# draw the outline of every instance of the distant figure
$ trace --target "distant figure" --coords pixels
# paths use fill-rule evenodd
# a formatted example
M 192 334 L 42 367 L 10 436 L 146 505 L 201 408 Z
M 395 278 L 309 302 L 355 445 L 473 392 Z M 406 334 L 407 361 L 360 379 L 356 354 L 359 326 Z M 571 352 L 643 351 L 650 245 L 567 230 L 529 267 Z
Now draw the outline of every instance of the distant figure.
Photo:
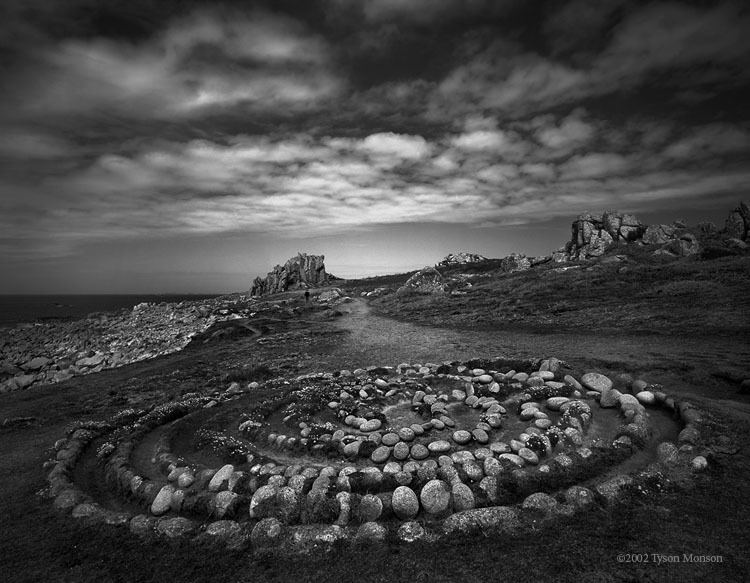
M 310 294 L 309 290 L 306 290 L 304 295 L 305 297 L 305 303 L 308 304 L 309 302 Z

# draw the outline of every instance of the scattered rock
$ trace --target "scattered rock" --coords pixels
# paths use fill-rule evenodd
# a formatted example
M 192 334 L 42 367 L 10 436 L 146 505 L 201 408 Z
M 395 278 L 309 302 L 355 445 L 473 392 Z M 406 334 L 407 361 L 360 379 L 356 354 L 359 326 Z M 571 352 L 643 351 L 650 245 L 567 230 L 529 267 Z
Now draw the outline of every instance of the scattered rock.
M 419 293 L 423 294 L 444 293 L 446 289 L 446 285 L 443 276 L 433 267 L 427 266 L 416 273 L 409 278 L 404 285 L 397 290 L 397 294 Z

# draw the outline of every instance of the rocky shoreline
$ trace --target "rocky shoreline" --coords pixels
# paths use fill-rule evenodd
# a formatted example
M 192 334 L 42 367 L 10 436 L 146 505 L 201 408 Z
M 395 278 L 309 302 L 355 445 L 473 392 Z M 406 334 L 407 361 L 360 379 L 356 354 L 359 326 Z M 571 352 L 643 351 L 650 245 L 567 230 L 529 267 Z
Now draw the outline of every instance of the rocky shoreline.
M 62 382 L 78 375 L 94 373 L 182 350 L 190 342 L 192 337 L 205 331 L 219 321 L 247 317 L 252 309 L 242 302 L 245 296 L 235 295 L 199 300 L 191 300 L 174 303 L 143 303 L 118 312 L 90 314 L 86 319 L 25 324 L 5 329 L 0 337 L 0 394 L 37 385 Z

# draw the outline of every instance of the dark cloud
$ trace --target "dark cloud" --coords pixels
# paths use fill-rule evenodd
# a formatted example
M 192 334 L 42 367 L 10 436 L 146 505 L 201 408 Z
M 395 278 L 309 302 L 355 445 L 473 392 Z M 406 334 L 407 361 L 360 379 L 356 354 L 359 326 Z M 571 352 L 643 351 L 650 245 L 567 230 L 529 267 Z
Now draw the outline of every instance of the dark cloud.
M 530 2 L 468 0 L 265 2 L 221 3 L 135 0 L 105 4 L 81 0 L 68 3 L 6 2 L 4 9 L 0 49 L 8 90 L 0 100 L 0 245 L 6 256 L 20 259 L 72 255 L 81 244 L 117 239 L 186 237 L 248 232 L 280 236 L 312 236 L 402 224 L 519 224 L 570 215 L 586 208 L 660 208 L 672 205 L 702 205 L 711 197 L 744 191 L 749 177 L 750 121 L 743 106 L 749 87 L 750 15 L 741 3 L 638 2 L 634 0 Z

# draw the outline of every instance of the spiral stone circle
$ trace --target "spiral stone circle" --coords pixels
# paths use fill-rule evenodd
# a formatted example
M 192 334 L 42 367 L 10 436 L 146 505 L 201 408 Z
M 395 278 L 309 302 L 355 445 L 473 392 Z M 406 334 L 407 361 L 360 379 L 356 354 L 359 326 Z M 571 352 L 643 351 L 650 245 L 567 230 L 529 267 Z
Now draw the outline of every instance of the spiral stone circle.
M 228 388 L 208 396 L 191 395 L 148 411 L 128 409 L 106 421 L 77 423 L 54 446 L 54 458 L 47 462 L 49 495 L 57 509 L 83 521 L 126 526 L 137 536 L 186 537 L 222 541 L 230 546 L 299 551 L 342 540 L 378 542 L 389 538 L 403 543 L 473 532 L 517 532 L 541 518 L 568 516 L 585 507 L 614 504 L 623 494 L 667 480 L 689 481 L 691 474 L 707 469 L 706 414 L 686 401 L 676 401 L 658 387 L 641 383 L 616 387 L 611 379 L 594 371 L 577 378 L 566 373 L 562 362 L 553 358 L 532 362 L 475 359 L 464 363 L 420 364 L 319 373 Z M 94 489 L 81 476 L 93 476 L 99 487 Z

